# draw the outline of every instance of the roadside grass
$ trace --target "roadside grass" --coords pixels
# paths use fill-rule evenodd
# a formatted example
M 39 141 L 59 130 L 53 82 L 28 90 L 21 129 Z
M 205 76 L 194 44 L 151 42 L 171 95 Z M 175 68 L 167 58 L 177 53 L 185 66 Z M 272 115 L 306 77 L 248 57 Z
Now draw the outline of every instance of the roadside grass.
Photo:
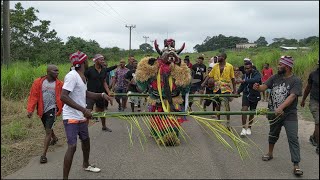
M 19 100 L 8 100 L 1 96 L 1 179 L 10 174 L 27 165 L 31 158 L 35 156 L 41 156 L 43 149 L 43 141 L 45 136 L 45 132 L 42 123 L 40 119 L 37 115 L 35 110 L 32 118 L 27 118 L 27 114 L 26 107 L 27 99 Z M 64 146 L 66 142 L 65 134 L 61 116 L 57 118 L 54 128 L 54 131 L 57 136 L 59 140 L 57 144 L 53 146 L 49 146 L 48 152 L 52 152 L 55 148 Z M 90 125 L 94 124 L 94 121 L 90 121 Z

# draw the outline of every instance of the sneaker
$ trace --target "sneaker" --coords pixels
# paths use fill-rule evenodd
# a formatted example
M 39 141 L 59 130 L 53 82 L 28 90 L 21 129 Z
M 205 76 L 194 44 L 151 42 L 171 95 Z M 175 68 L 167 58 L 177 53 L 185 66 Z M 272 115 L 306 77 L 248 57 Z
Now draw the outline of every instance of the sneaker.
M 309 139 L 310 143 L 314 146 L 317 146 L 317 144 L 314 136 L 312 134 Z
M 94 166 L 95 165 L 90 165 L 86 168 L 83 169 L 86 171 L 95 172 L 96 173 L 101 171 L 101 169 Z
M 246 131 L 247 136 L 248 135 L 251 135 L 252 133 L 250 128 L 249 127 Z
M 240 136 L 245 136 L 247 132 L 245 128 L 242 128 L 242 132 L 241 130 Z

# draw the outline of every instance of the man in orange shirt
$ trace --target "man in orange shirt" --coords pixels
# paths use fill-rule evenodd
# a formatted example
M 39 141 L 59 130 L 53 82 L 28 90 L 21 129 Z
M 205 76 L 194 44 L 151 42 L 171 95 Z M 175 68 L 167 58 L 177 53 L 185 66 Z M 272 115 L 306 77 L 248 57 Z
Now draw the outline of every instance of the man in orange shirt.
M 58 140 L 54 133 L 53 128 L 55 122 L 56 116 L 61 115 L 63 103 L 60 99 L 63 83 L 63 82 L 57 79 L 59 72 L 57 66 L 53 65 L 48 65 L 47 70 L 47 75 L 36 79 L 33 83 L 28 100 L 27 109 L 28 114 L 27 115 L 28 119 L 32 117 L 35 108 L 37 105 L 37 114 L 41 119 L 45 128 L 46 134 L 44 141 L 44 150 L 42 155 L 40 159 L 40 163 L 46 163 L 47 161 L 46 155 L 50 141 L 53 146 Z

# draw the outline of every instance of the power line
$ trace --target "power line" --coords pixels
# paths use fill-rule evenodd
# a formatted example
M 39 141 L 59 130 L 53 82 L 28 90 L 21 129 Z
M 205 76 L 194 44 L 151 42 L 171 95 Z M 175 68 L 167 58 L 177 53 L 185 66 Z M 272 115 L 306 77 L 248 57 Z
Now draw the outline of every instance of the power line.
M 114 20 L 117 20 L 120 24 L 124 24 L 122 23 L 124 21 L 113 16 L 111 15 L 113 14 L 110 14 L 110 12 L 104 8 L 104 6 L 99 5 L 97 2 L 93 1 L 92 2 L 96 4 L 94 5 L 96 5 L 104 10 L 103 12 L 102 12 L 90 4 L 90 5 L 100 12 L 101 13 L 107 17 L 111 17 L 104 13 L 105 12 L 106 12 L 113 17 L 116 19 Z M 120 22 L 121 20 L 122 22 Z
M 129 22 L 119 14 L 112 6 L 107 3 L 108 2 L 102 1 L 109 6 L 115 13 L 119 15 L 119 17 L 121 17 L 124 21 Z

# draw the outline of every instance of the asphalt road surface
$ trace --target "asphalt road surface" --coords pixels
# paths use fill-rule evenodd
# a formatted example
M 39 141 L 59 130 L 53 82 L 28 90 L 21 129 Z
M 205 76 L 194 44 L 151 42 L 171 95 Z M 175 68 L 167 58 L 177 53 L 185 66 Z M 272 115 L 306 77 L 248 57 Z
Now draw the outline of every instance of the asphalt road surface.
M 268 131 L 269 127 L 265 117 L 261 116 L 258 124 L 252 128 L 252 134 L 249 138 L 259 146 L 250 148 L 250 159 L 241 160 L 240 156 L 235 152 L 229 151 L 220 144 L 217 139 L 210 138 L 193 119 L 181 124 L 193 141 L 184 142 L 183 139 L 181 145 L 177 147 L 159 148 L 151 137 L 148 137 L 148 141 L 144 144 L 144 151 L 135 136 L 133 146 L 130 145 L 127 127 L 125 122 L 117 119 L 110 119 L 106 121 L 114 132 L 107 132 L 101 131 L 101 123 L 97 123 L 89 128 L 91 143 L 90 163 L 94 164 L 101 169 L 101 173 L 93 173 L 84 171 L 82 167 L 82 154 L 80 142 L 78 141 L 77 150 L 75 154 L 69 178 L 76 179 L 184 179 L 297 179 L 319 179 L 319 157 L 315 152 L 315 148 L 308 141 L 308 137 L 313 132 L 314 123 L 307 121 L 299 121 L 299 138 L 301 149 L 301 161 L 300 166 L 304 173 L 303 177 L 297 177 L 292 173 L 293 167 L 291 162 L 288 144 L 284 129 L 282 129 L 281 136 L 275 147 L 274 157 L 271 161 L 265 162 L 261 160 L 262 155 L 267 151 L 268 143 L 267 145 Z M 39 157 L 34 157 L 27 166 L 12 174 L 6 177 L 6 179 L 20 178 L 27 179 L 53 179 L 62 178 L 63 160 L 67 145 L 47 154 L 48 164 L 39 164 Z M 240 134 L 241 126 L 241 116 L 231 116 L 231 124 Z M 231 110 L 239 111 L 241 108 L 241 98 L 231 101 Z M 266 102 L 260 102 L 258 107 L 266 107 Z M 116 111 L 116 105 L 114 105 L 111 110 Z M 249 142 L 249 139 L 245 137 L 244 140 Z

